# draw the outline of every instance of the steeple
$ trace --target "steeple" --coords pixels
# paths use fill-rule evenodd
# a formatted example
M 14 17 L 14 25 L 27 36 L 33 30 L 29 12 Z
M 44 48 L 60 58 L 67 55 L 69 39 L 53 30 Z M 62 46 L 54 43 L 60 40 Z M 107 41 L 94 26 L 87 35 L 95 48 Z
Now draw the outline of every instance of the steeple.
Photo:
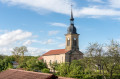
M 76 27 L 74 25 L 74 17 L 73 17 L 72 4 L 71 6 L 71 12 L 70 21 L 70 25 L 67 30 L 67 34 L 65 34 L 66 38 L 66 48 L 64 49 L 69 50 L 79 50 L 79 34 L 77 34 L 76 29 Z
M 77 34 L 76 29 L 76 27 L 74 25 L 74 19 L 72 9 L 72 4 L 71 6 L 71 13 L 70 22 L 70 26 L 68 28 L 68 33 L 66 34 Z
M 71 6 L 71 16 L 70 21 L 74 21 L 72 9 L 72 4 Z

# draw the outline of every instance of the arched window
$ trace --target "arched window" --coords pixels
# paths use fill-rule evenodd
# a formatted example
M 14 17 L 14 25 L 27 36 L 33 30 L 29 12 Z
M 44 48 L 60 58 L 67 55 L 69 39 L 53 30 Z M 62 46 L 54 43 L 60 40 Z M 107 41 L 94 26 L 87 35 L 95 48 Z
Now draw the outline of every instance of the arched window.
M 73 45 L 76 46 L 77 44 L 77 39 L 75 38 L 73 38 Z
M 63 62 L 63 56 L 62 58 L 62 64 Z
M 67 38 L 67 46 L 70 46 L 70 40 L 71 39 Z
M 46 63 L 46 59 L 44 62 Z
M 51 59 L 49 63 L 50 63 L 51 66 Z
M 57 65 L 57 61 L 56 59 L 56 63 Z

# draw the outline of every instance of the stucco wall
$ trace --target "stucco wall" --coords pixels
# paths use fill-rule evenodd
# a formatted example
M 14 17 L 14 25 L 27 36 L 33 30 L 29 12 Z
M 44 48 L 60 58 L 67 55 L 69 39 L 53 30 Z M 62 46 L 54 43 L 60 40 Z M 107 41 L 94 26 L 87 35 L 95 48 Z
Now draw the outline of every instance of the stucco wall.
M 65 54 L 61 54 L 57 55 L 53 55 L 43 56 L 44 62 L 46 62 L 49 67 L 50 61 L 51 59 L 51 63 L 56 62 L 57 59 L 57 63 L 61 63 L 65 62 Z

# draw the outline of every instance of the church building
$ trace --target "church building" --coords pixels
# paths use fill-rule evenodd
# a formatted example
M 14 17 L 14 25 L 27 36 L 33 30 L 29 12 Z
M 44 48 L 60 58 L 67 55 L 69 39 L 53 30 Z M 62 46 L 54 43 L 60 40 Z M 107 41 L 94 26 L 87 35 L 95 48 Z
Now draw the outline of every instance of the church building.
M 48 65 L 54 62 L 58 63 L 71 62 L 73 60 L 78 60 L 82 58 L 83 58 L 83 54 L 80 50 L 79 52 L 79 33 L 78 35 L 77 30 L 75 26 L 74 25 L 74 21 L 72 9 L 71 8 L 71 12 L 70 25 L 67 30 L 67 34 L 65 34 L 66 44 L 66 45 L 65 49 L 63 49 L 51 50 L 44 54 L 40 57 L 37 59 L 42 60 Z

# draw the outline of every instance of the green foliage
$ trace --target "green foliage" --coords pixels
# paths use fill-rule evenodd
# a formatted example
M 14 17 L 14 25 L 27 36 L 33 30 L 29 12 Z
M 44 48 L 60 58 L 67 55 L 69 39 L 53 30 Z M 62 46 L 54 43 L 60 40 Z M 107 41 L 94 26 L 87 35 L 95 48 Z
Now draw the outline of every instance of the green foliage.
M 55 71 L 58 65 L 57 62 L 54 62 L 50 64 L 51 69 L 52 68 L 54 74 L 55 72 Z
M 50 64 L 51 68 L 54 70 L 54 74 L 61 76 L 69 77 L 81 79 L 120 79 L 120 44 L 112 40 L 110 44 L 109 45 L 107 44 L 104 46 L 97 43 L 91 44 L 90 45 L 87 50 L 86 52 L 87 56 L 82 59 L 78 60 L 74 60 L 70 63 L 59 63 L 59 64 L 55 62 Z M 28 56 L 24 56 L 24 53 L 27 52 L 27 48 L 26 47 L 22 46 L 24 47 L 16 47 L 13 52 L 13 56 L 4 56 L 0 55 L 0 72 L 7 69 L 12 68 L 12 61 L 19 61 L 19 68 L 24 68 L 25 70 L 34 71 L 38 71 L 46 73 L 50 73 L 50 70 L 47 68 L 46 63 L 37 60 L 38 57 Z M 106 50 L 103 49 L 105 48 Z M 25 50 L 23 49 L 25 48 Z M 20 51 L 21 50 L 23 51 Z M 56 70 L 56 73 L 55 72 Z
M 69 72 L 69 63 L 62 63 L 58 65 L 56 69 L 58 71 L 57 74 L 61 76 L 67 76 Z
M 45 68 L 41 70 L 43 73 L 50 73 L 50 70 L 47 68 Z
M 5 56 L 3 60 L 0 59 L 0 72 L 7 69 L 12 68 L 13 68 L 12 64 L 12 60 L 13 62 L 15 60 L 13 56 Z
M 44 68 L 46 68 L 46 64 L 37 60 L 37 57 L 29 56 L 24 56 L 23 62 L 19 63 L 19 67 L 17 68 L 23 68 L 27 70 L 36 71 L 40 71 Z M 13 68 L 12 61 L 16 61 L 16 58 L 13 56 L 2 56 L 4 57 L 0 57 L 4 59 L 0 59 L 0 72 L 7 69 L 12 68 Z M 20 59 L 22 58 L 21 56 Z
M 45 68 L 46 68 L 46 64 L 41 61 L 38 61 L 36 57 L 33 57 L 29 59 L 26 61 L 25 59 L 23 63 L 20 63 L 19 68 L 23 68 L 30 71 L 40 71 Z
M 23 46 L 19 47 L 15 47 L 12 52 L 12 53 L 15 58 L 15 60 L 19 63 L 23 62 L 24 58 L 24 56 L 25 52 L 29 52 L 28 51 L 26 46 Z

